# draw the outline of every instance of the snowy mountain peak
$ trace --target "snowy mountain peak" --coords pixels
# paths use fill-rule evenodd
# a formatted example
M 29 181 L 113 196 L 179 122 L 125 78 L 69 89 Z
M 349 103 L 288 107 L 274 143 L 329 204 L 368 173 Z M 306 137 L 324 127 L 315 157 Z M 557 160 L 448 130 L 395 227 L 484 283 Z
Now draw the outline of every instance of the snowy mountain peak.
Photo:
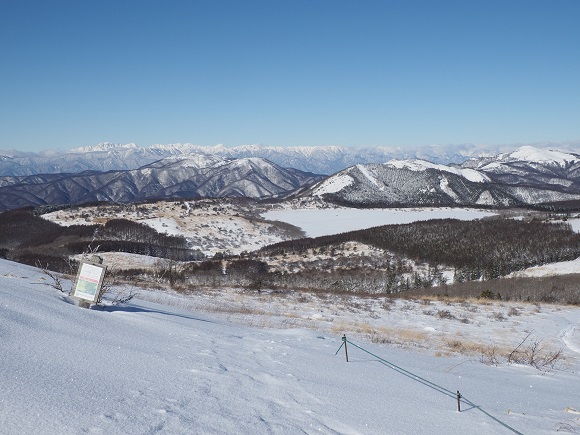
M 135 143 L 122 144 L 118 144 L 107 142 L 103 142 L 93 146 L 81 147 L 70 150 L 69 153 L 83 153 L 96 152 L 109 151 L 117 149 L 133 149 L 138 147 Z
M 575 163 L 580 161 L 580 157 L 574 154 L 557 151 L 540 149 L 530 146 L 523 146 L 518 149 L 507 156 L 509 160 L 523 161 L 531 163 L 535 163 L 548 164 L 552 163 L 560 166 L 564 166 L 568 163 Z
M 170 158 L 164 159 L 164 161 L 173 161 L 178 162 L 179 166 L 186 168 L 196 168 L 201 169 L 203 168 L 220 166 L 227 163 L 228 161 L 215 155 L 207 154 L 194 153 L 190 153 L 180 157 Z
M 258 157 L 249 157 L 245 158 L 237 159 L 234 161 L 241 165 L 253 164 L 263 166 L 268 166 L 272 165 L 265 159 Z

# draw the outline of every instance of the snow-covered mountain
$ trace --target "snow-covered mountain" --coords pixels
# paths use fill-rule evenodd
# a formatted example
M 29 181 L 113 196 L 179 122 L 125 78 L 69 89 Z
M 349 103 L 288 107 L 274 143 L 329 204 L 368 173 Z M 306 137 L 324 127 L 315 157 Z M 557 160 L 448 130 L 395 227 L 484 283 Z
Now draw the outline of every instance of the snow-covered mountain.
M 459 171 L 455 168 L 443 169 L 437 165 L 432 166 L 420 161 L 397 161 L 384 164 L 355 165 L 319 183 L 310 189 L 306 195 L 318 196 L 335 203 L 356 206 L 403 206 L 436 205 L 444 206 L 455 205 L 516 205 L 519 203 L 494 186 L 483 173 L 474 170 L 466 169 Z
M 470 160 L 461 165 L 442 165 L 420 160 L 392 160 L 383 164 L 356 165 L 339 172 L 312 187 L 306 194 L 324 198 L 332 202 L 357 206 L 374 206 L 459 205 L 514 206 L 580 200 L 580 156 L 576 154 L 542 150 L 527 145 L 509 154 L 501 154 L 493 158 L 487 157 Z
M 121 146 L 106 143 L 93 147 L 85 148 L 57 157 L 73 167 L 71 172 L 54 174 L 50 171 L 37 175 L 33 161 L 29 159 L 31 175 L 0 177 L 0 202 L 2 209 L 32 205 L 106 201 L 126 202 L 156 197 L 211 197 L 242 196 L 256 198 L 312 195 L 333 202 L 357 207 L 439 205 L 519 206 L 560 202 L 580 201 L 580 155 L 525 146 L 510 153 L 501 153 L 495 156 L 474 157 L 459 164 L 444 164 L 423 159 L 399 158 L 383 163 L 357 163 L 339 171 L 326 179 L 298 169 L 290 169 L 293 164 L 302 168 L 307 160 L 312 167 L 327 168 L 344 165 L 349 161 L 379 159 L 378 149 L 363 155 L 337 147 L 296 147 L 291 149 L 255 146 L 231 148 L 188 145 L 161 145 L 144 149 L 131 144 Z M 105 167 L 137 164 L 143 156 L 152 161 L 136 169 L 103 171 Z M 280 165 L 258 156 L 264 154 L 284 163 Z M 0 164 L 10 164 L 10 158 L 5 158 Z M 321 181 L 319 185 L 307 188 L 317 181 Z M 234 155 L 247 155 L 236 159 Z M 82 154 L 86 159 L 77 159 Z
M 501 154 L 491 161 L 485 158 L 472 160 L 464 163 L 462 167 L 470 167 L 486 173 L 493 181 L 511 185 L 543 188 L 547 185 L 565 192 L 576 193 L 580 188 L 580 155 L 555 151 L 543 150 L 528 146 L 524 146 L 509 154 Z
M 15 176 L 39 174 L 68 173 L 77 173 L 87 170 L 107 171 L 136 169 L 164 158 L 195 154 L 210 155 L 226 159 L 255 157 L 267 159 L 285 168 L 294 168 L 307 172 L 330 175 L 356 164 L 383 163 L 393 159 L 420 159 L 442 164 L 457 163 L 483 155 L 494 155 L 501 151 L 503 147 L 495 147 L 484 152 L 481 148 L 473 145 L 451 146 L 426 146 L 414 148 L 390 147 L 380 147 L 362 148 L 331 146 L 312 146 L 278 147 L 259 145 L 246 145 L 234 147 L 217 146 L 202 146 L 191 144 L 171 144 L 140 147 L 132 143 L 126 144 L 116 144 L 105 142 L 94 146 L 77 148 L 61 154 L 51 153 L 36 154 L 13 152 L 0 152 L 0 176 Z
M 87 171 L 77 174 L 50 174 L 0 178 L 0 209 L 8 209 L 33 205 L 73 204 L 98 201 L 128 202 L 153 198 L 231 197 L 248 197 L 252 198 L 275 197 L 320 180 L 323 177 L 292 169 L 285 169 L 264 159 L 254 158 L 231 160 L 221 159 L 215 156 L 199 155 L 191 155 L 183 157 L 163 159 L 135 170 L 99 172 L 95 171 Z

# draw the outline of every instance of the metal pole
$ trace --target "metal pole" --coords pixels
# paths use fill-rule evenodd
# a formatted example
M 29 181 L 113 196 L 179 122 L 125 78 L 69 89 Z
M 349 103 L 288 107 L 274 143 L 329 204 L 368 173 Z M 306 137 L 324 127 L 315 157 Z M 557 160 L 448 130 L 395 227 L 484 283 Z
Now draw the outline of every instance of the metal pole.
M 347 346 L 346 337 L 344 333 L 342 338 L 345 350 L 346 360 L 347 363 L 348 361 L 348 355 Z

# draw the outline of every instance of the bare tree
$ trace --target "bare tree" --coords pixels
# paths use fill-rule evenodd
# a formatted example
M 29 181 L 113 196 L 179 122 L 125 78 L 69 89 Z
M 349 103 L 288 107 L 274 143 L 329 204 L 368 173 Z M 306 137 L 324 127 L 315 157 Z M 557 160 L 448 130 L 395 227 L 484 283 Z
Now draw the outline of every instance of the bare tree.
M 50 278 L 52 282 L 46 283 L 46 284 L 61 292 L 64 292 L 61 275 L 48 269 L 49 265 L 44 266 L 38 260 L 36 263 L 36 267 L 40 269 L 42 273 Z

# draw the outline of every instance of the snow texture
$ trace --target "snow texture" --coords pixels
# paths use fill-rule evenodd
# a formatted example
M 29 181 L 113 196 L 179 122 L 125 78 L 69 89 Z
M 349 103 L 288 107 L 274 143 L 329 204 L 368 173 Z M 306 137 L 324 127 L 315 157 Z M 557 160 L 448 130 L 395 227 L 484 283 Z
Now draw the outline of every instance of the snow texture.
M 437 164 L 421 160 L 391 160 L 386 164 L 399 169 L 407 169 L 415 171 L 424 171 L 427 169 L 435 169 L 440 171 L 452 173 L 463 177 L 470 181 L 479 183 L 490 182 L 490 178 L 486 175 L 474 169 L 466 169 L 453 167 L 445 165 Z
M 448 208 L 415 208 L 393 209 L 364 209 L 342 208 L 332 208 L 328 209 L 296 209 L 272 210 L 267 212 L 263 215 L 266 219 L 286 222 L 303 229 L 309 237 L 315 237 L 391 224 L 404 224 L 422 220 L 451 218 L 465 220 L 472 220 L 495 215 L 495 212 L 474 209 Z
M 551 263 L 539 266 L 530 267 L 522 271 L 514 272 L 507 277 L 513 276 L 522 277 L 541 277 L 571 274 L 580 274 L 580 258 L 575 259 L 575 260 Z
M 523 146 L 509 155 L 510 159 L 529 162 L 532 163 L 554 163 L 564 167 L 568 163 L 572 163 L 579 162 L 580 160 L 576 155 L 565 153 L 559 151 L 545 150 L 530 146 Z
M 0 259 L 0 332 L 2 348 L 0 355 L 0 431 L 4 434 L 182 434 L 186 433 L 245 434 L 353 434 L 512 433 L 506 425 L 521 433 L 547 434 L 578 427 L 580 417 L 565 410 L 578 409 L 578 360 L 567 370 L 542 373 L 528 367 L 516 366 L 490 367 L 464 357 L 435 357 L 431 354 L 357 341 L 360 346 L 417 375 L 451 391 L 458 390 L 477 407 L 463 405 L 462 412 L 457 412 L 455 399 L 418 381 L 413 375 L 405 376 L 374 357 L 350 345 L 348 364 L 342 352 L 335 354 L 341 343 L 340 335 L 303 329 L 267 329 L 250 327 L 184 309 L 138 300 L 126 305 L 84 310 L 69 302 L 68 297 L 42 284 L 43 275 L 34 269 Z M 579 308 L 548 311 L 527 326 L 541 330 L 543 325 L 557 332 L 569 351 L 580 349 L 578 333 Z M 489 334 L 489 329 L 481 327 L 479 334 Z M 439 325 L 433 320 L 432 330 Z
M 335 193 L 352 184 L 354 181 L 352 177 L 345 173 L 329 178 L 325 180 L 318 186 L 317 186 L 313 192 L 313 195 L 318 196 L 330 193 Z

